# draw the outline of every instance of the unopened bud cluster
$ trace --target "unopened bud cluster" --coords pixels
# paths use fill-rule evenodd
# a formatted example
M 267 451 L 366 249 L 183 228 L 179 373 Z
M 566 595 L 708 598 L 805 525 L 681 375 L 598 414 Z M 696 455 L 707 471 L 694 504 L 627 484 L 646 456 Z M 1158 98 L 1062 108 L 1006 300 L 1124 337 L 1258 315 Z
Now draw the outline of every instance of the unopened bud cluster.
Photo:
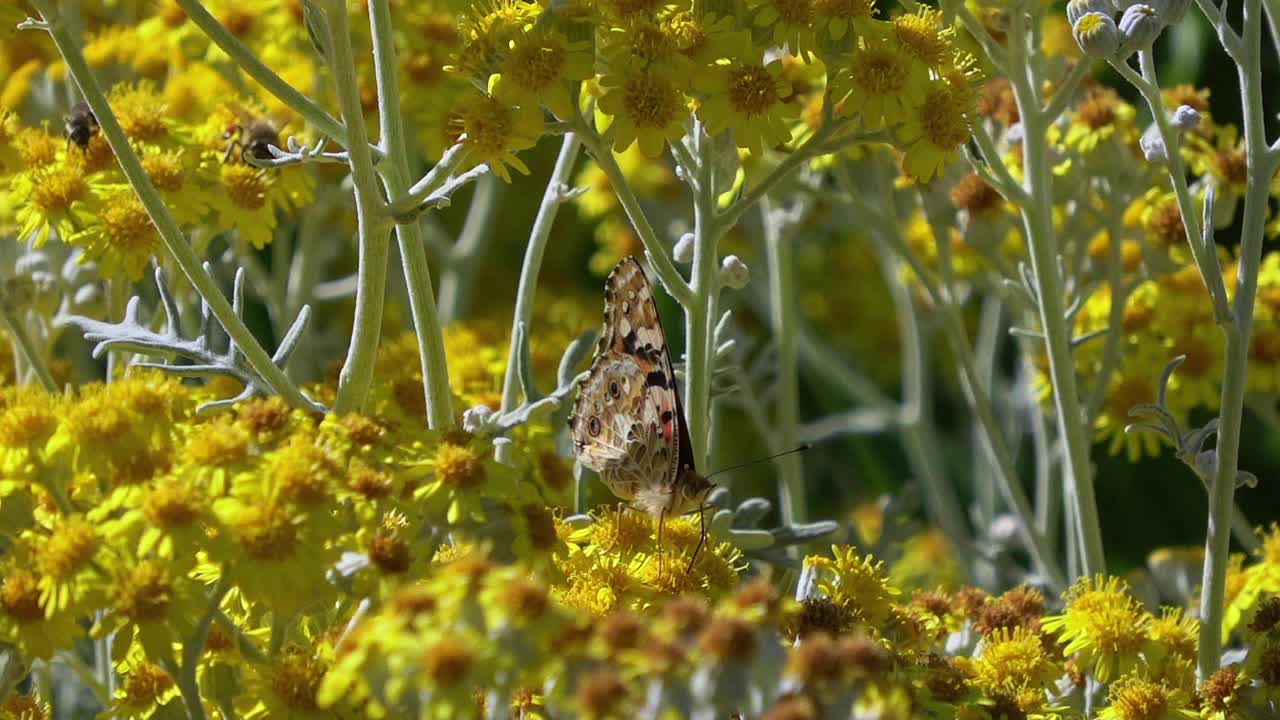
M 1149 0 L 1149 2 L 1131 3 L 1124 0 L 1070 0 L 1067 6 L 1067 15 L 1077 42 L 1086 55 L 1107 60 L 1118 54 L 1125 55 L 1150 47 L 1166 27 L 1177 23 L 1185 16 L 1191 0 Z M 1120 16 L 1118 22 L 1113 15 L 1118 12 Z

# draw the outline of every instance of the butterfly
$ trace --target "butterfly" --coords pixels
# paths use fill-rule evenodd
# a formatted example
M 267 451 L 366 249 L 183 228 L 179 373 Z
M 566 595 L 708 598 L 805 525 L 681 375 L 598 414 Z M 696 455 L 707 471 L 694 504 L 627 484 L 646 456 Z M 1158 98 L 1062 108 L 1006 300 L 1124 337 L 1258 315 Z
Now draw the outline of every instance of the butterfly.
M 666 518 L 701 509 L 713 485 L 697 473 L 666 337 L 661 325 L 652 288 L 640 263 L 630 256 L 619 263 L 608 276 L 605 289 L 604 327 L 590 370 L 580 389 L 573 416 L 569 420 L 575 455 L 581 464 L 595 471 L 617 497 L 658 519 L 660 524 Z

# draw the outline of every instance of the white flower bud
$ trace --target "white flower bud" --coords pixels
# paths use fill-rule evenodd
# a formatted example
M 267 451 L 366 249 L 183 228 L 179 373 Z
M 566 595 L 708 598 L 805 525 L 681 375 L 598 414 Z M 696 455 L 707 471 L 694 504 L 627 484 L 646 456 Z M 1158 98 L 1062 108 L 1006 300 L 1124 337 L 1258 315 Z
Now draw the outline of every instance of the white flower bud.
M 1140 138 L 1140 145 L 1144 155 L 1145 159 L 1149 162 L 1157 164 L 1164 164 L 1168 161 L 1167 149 L 1162 139 L 1154 135 Z
M 1164 24 L 1156 12 L 1149 4 L 1135 4 L 1125 10 L 1118 26 L 1122 40 L 1122 49 L 1127 53 L 1149 48 L 1163 30 Z
M 720 283 L 726 287 L 737 290 L 744 288 L 750 282 L 750 273 L 748 267 L 735 255 L 728 255 L 723 260 L 719 275 Z
M 1110 0 L 1070 0 L 1067 5 L 1066 10 L 1067 16 L 1070 24 L 1073 28 L 1080 18 L 1089 13 L 1097 13 L 1109 16 L 1113 13 L 1113 6 Z
M 1073 34 L 1079 46 L 1086 55 L 1097 58 L 1106 58 L 1114 55 L 1119 48 L 1121 39 L 1119 31 L 1114 21 L 1110 15 L 1096 12 L 1089 12 L 1080 17 L 1073 25 Z
M 1172 112 L 1171 122 L 1174 127 L 1181 131 L 1189 131 L 1199 126 L 1201 122 L 1201 114 L 1194 108 L 1188 105 L 1181 105 Z
M 693 261 L 695 239 L 693 233 L 685 233 L 679 239 L 673 249 L 673 258 L 677 263 L 687 264 Z

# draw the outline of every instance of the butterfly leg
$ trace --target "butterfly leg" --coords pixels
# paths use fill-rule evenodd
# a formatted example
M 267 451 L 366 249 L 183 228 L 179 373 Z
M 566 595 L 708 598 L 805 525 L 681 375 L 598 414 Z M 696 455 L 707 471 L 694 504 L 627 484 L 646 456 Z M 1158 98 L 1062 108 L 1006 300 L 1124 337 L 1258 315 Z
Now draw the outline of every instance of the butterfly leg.
M 658 517 L 657 542 L 658 576 L 660 582 L 663 572 L 663 558 L 662 537 L 665 520 L 666 510 L 664 507 L 660 512 Z
M 686 569 L 686 575 L 691 571 L 698 556 L 706 540 L 708 534 L 705 524 L 705 515 L 706 505 L 700 505 L 698 509 L 700 533 L 699 541 Z

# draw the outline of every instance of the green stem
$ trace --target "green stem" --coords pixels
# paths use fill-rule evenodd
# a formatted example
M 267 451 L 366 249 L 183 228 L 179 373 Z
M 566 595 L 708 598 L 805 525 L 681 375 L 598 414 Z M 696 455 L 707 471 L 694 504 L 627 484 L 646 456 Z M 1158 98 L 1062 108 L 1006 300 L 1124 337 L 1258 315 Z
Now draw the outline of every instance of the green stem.
M 701 123 L 694 121 L 692 134 L 695 139 L 695 159 L 699 178 L 694 196 L 694 241 L 689 302 L 685 303 L 686 337 L 686 370 L 685 414 L 696 467 L 705 467 L 710 413 L 710 394 L 714 357 L 713 338 L 714 312 L 719 289 L 717 244 L 719 239 L 714 216 L 715 202 L 711 166 L 714 161 L 711 151 L 712 139 L 704 133 Z
M 199 0 L 175 0 L 192 21 L 199 28 L 251 77 L 282 102 L 300 115 L 321 133 L 345 147 L 350 147 L 346 128 L 315 102 L 294 88 L 268 67 L 208 12 Z
M 350 141 L 348 152 L 355 197 L 359 249 L 355 317 L 348 353 L 339 377 L 333 412 L 340 413 L 363 410 L 372 382 L 378 344 L 380 339 L 385 298 L 392 222 L 382 216 L 383 202 L 369 147 L 362 106 L 360 100 L 345 2 L 341 0 L 325 0 L 324 5 L 329 42 L 330 64 L 343 119 L 347 127 Z
M 683 306 L 687 308 L 692 299 L 692 291 L 672 262 L 669 249 L 656 235 L 639 201 L 614 157 L 610 148 L 606 147 L 600 136 L 579 118 L 574 129 L 580 137 L 584 146 L 595 159 L 598 167 L 604 172 L 613 190 L 644 247 L 650 262 L 667 292 Z
M 51 0 L 31 0 L 48 25 L 48 30 L 71 75 L 76 80 L 123 172 L 155 226 L 165 247 L 243 355 L 249 365 L 268 386 L 296 408 L 312 410 L 316 407 L 284 374 L 237 315 L 182 233 L 177 223 L 166 207 L 159 193 L 151 182 L 88 65 L 78 44 L 71 38 L 53 7 Z
M 773 210 L 766 195 L 760 202 L 769 273 L 770 305 L 770 320 L 777 348 L 778 390 L 773 431 L 781 448 L 788 449 L 798 446 L 799 404 L 799 383 L 796 326 L 798 319 L 798 296 L 795 280 L 794 250 L 791 237 L 784 236 L 782 221 Z M 781 516 L 783 525 L 793 525 L 806 522 L 808 518 L 801 456 L 795 452 L 776 459 Z
M 1044 334 L 1060 435 L 1065 446 L 1064 459 L 1065 476 L 1071 485 L 1068 499 L 1075 507 L 1083 543 L 1082 555 L 1084 573 L 1091 575 L 1105 573 L 1106 565 L 1089 456 L 1090 446 L 1078 393 L 1070 330 L 1067 325 L 1064 291 L 1058 265 L 1060 254 L 1053 221 L 1053 177 L 1050 165 L 1047 120 L 1030 76 L 1026 72 L 1025 17 L 1015 12 L 1011 37 L 1010 77 L 1023 125 L 1023 150 L 1027 201 L 1022 208 L 1023 223 L 1037 287 L 1041 325 Z
M 34 373 L 40 384 L 49 394 L 58 394 L 59 390 L 55 381 L 42 355 L 36 347 L 25 327 L 21 318 L 0 297 L 0 320 L 8 331 L 15 347 L 23 358 L 27 367 Z M 23 381 L 20 374 L 17 381 Z
M 421 224 L 417 222 L 396 224 L 396 232 L 420 357 L 428 424 L 433 429 L 448 430 L 455 426 L 441 323 L 435 299 Z M 380 140 L 389 159 L 381 169 L 383 182 L 390 197 L 398 197 L 404 194 L 409 175 L 406 141 L 404 136 L 390 14 L 387 0 L 371 0 L 370 19 L 377 79 L 381 126 Z M 449 176 L 447 167 L 438 174 L 440 184 Z
M 519 362 L 519 348 L 516 341 L 519 328 L 523 326 L 526 339 L 532 327 L 533 304 L 544 254 L 558 210 L 567 198 L 568 183 L 581 147 L 579 135 L 566 132 L 554 167 L 545 189 L 542 201 L 532 227 L 521 268 L 511 327 L 511 340 L 504 377 L 500 411 L 507 412 L 515 409 L 520 401 Z M 501 445 L 496 450 L 498 461 L 507 462 L 510 458 L 510 445 Z
M 1139 52 L 1142 73 L 1141 77 L 1123 61 L 1112 61 L 1112 66 L 1142 94 L 1151 112 L 1166 151 L 1168 171 L 1192 256 L 1213 304 L 1216 320 L 1220 325 L 1229 321 L 1230 310 L 1226 290 L 1215 260 L 1208 255 L 1215 250 L 1206 247 L 1197 209 L 1189 189 L 1180 149 L 1180 134 L 1172 128 L 1156 79 L 1152 52 L 1150 48 Z
M 1231 530 L 1249 356 L 1249 349 L 1271 181 L 1277 165 L 1267 146 L 1261 79 L 1261 49 L 1262 11 L 1260 0 L 1244 1 L 1243 47 L 1238 71 L 1244 114 L 1244 140 L 1249 179 L 1245 196 L 1239 260 L 1239 280 L 1233 307 L 1233 321 L 1225 325 L 1226 347 L 1217 446 L 1217 468 L 1210 485 L 1208 530 L 1206 540 L 1200 611 L 1204 630 L 1201 634 L 1197 667 L 1199 677 L 1202 681 L 1218 669 L 1221 652 L 1221 631 L 1225 600 L 1226 574 L 1230 551 Z

